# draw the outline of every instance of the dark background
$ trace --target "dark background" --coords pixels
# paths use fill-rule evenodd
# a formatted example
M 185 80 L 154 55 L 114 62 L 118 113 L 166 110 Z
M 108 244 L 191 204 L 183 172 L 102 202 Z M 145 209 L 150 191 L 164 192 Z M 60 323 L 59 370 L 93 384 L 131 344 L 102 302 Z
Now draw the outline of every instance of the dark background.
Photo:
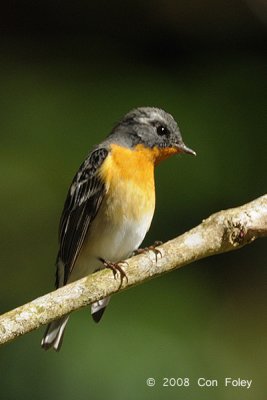
M 3 2 L 0 17 L 0 136 L 1 192 L 0 201 L 1 253 L 1 311 L 5 312 L 52 290 L 54 283 L 54 262 L 57 250 L 57 231 L 59 218 L 68 186 L 77 168 L 91 147 L 107 135 L 115 122 L 125 113 L 135 106 L 159 106 L 172 113 L 179 123 L 185 143 L 197 151 L 197 158 L 186 156 L 172 157 L 156 170 L 157 196 L 156 214 L 145 244 L 172 238 L 194 226 L 213 212 L 245 203 L 266 192 L 266 32 L 267 12 L 266 3 L 260 0 L 207 1 L 97 1 L 40 1 Z M 41 351 L 39 345 L 44 329 L 27 335 L 1 348 L 1 399 L 130 399 L 257 399 L 266 399 L 266 240 L 261 240 L 238 251 L 206 259 L 115 296 L 100 325 L 94 325 L 88 309 L 75 313 L 68 326 L 62 350 L 59 354 Z M 252 389 L 224 388 L 224 377 L 253 379 Z M 190 388 L 162 387 L 162 377 L 190 377 Z M 219 388 L 197 388 L 196 379 L 200 377 L 219 379 Z M 146 380 L 149 376 L 158 380 L 154 388 L 146 387 Z

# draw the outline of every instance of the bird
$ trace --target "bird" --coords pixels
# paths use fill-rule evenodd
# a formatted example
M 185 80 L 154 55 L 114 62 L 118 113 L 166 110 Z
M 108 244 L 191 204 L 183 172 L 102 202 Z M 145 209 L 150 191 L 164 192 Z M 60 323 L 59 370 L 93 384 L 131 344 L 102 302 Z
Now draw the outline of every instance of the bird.
M 75 281 L 110 265 L 115 265 L 131 256 L 134 251 L 138 249 L 150 227 L 155 208 L 155 193 L 154 168 L 162 161 L 175 154 L 184 153 L 196 155 L 194 151 L 184 144 L 178 125 L 172 115 L 159 108 L 151 107 L 138 107 L 127 113 L 114 127 L 106 138 L 99 144 L 94 147 L 81 165 L 73 179 L 67 194 L 59 225 L 59 249 L 56 262 L 56 287 L 58 288 Z M 47 328 L 41 343 L 42 348 L 46 350 L 52 348 L 58 352 L 61 348 L 64 332 L 70 315 L 66 315 L 50 323 Z M 91 314 L 95 322 L 99 322 L 111 297 L 107 297 L 91 304 Z

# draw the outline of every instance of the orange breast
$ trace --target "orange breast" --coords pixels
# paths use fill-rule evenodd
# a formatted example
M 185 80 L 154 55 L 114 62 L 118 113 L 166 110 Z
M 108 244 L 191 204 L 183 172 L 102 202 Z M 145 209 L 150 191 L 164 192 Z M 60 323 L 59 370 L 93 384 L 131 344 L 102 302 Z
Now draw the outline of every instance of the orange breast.
M 111 145 L 111 152 L 104 162 L 100 170 L 100 175 L 105 182 L 107 191 L 106 202 L 106 209 L 111 219 L 131 218 L 138 221 L 144 214 L 149 213 L 153 214 L 155 206 L 154 166 L 155 158 L 152 150 L 140 145 L 133 150 L 115 145 Z

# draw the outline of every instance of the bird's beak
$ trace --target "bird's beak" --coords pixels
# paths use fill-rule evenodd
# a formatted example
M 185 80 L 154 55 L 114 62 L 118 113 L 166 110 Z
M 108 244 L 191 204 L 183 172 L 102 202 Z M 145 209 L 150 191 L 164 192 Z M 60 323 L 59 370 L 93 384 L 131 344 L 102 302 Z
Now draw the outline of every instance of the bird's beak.
M 176 150 L 179 150 L 179 152 L 184 153 L 190 154 L 196 156 L 196 152 L 188 147 L 183 143 L 178 143 L 180 144 L 175 144 L 174 147 L 178 149 Z

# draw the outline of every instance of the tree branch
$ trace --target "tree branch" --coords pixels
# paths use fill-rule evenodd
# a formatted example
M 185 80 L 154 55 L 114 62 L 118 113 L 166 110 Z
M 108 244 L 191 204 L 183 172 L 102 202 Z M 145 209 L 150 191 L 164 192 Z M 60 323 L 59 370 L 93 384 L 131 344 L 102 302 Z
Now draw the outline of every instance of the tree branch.
M 113 273 L 107 269 L 102 270 L 36 299 L 1 316 L 0 321 L 0 343 L 1 345 L 75 310 L 79 309 L 118 291 L 127 289 L 133 286 L 202 258 L 236 249 L 252 242 L 257 238 L 267 236 L 267 194 L 257 199 L 240 207 L 218 212 L 203 220 L 201 224 L 180 236 L 158 247 L 160 251 L 156 261 L 155 252 L 150 251 L 127 260 L 124 268 L 127 274 L 128 280 L 124 279 L 120 288 L 120 279 L 114 279 Z

